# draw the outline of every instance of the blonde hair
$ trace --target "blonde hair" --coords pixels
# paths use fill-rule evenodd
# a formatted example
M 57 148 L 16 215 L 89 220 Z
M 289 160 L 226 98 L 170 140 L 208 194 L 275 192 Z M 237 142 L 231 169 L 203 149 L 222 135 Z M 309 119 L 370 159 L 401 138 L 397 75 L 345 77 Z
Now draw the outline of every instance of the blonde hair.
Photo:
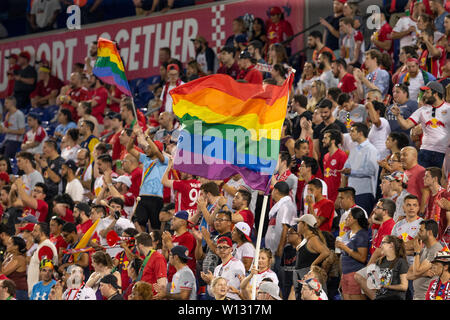
M 152 300 L 153 296 L 152 285 L 146 282 L 142 281 L 138 281 L 134 284 L 133 288 L 136 293 L 138 296 L 136 300 Z M 133 296 L 136 297 L 136 295 Z

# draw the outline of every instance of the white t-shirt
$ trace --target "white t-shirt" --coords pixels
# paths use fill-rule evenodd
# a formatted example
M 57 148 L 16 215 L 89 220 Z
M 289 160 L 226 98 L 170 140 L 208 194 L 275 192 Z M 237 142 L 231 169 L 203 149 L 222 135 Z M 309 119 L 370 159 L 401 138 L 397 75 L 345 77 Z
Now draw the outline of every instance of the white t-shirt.
M 254 245 L 250 242 L 245 242 L 245 243 L 238 247 L 235 243 L 234 246 L 234 254 L 233 254 L 236 259 L 243 261 L 243 258 L 249 258 L 253 259 L 255 255 L 255 249 Z
M 423 131 L 422 143 L 420 149 L 438 152 L 445 154 L 449 143 L 450 133 L 449 135 L 450 121 L 450 104 L 444 102 L 436 108 L 426 105 L 416 110 L 409 118 L 409 119 L 413 121 L 415 125 L 420 124 Z M 433 118 L 433 109 L 435 109 L 434 114 Z
M 245 276 L 245 267 L 241 260 L 239 260 L 233 257 L 225 264 L 221 264 L 216 267 L 214 271 L 214 277 L 222 277 L 226 279 L 229 286 L 232 286 L 237 289 L 240 288 L 240 281 L 238 275 Z M 237 294 L 232 293 L 228 292 L 226 296 L 234 300 L 241 300 Z M 210 291 L 210 287 L 208 284 L 208 291 Z
M 272 279 L 272 282 L 278 285 L 279 281 L 279 280 L 275 272 L 270 269 L 268 269 L 264 271 L 255 275 L 254 277 L 256 278 L 256 283 L 257 291 L 263 279 L 268 278 Z M 254 279 L 252 279 L 249 284 L 251 290 L 252 287 L 253 281 L 253 280 Z
M 38 27 L 43 28 L 48 26 L 54 14 L 54 12 L 61 9 L 60 1 L 56 0 L 34 0 L 30 13 L 36 15 L 36 23 Z
M 295 92 L 297 94 L 301 94 L 305 95 L 309 99 L 312 97 L 311 92 L 311 87 L 314 81 L 316 80 L 320 80 L 320 77 L 318 76 L 314 77 L 310 78 L 312 79 L 306 79 L 306 80 L 302 82 L 302 80 L 300 79 L 297 84 L 297 88 Z
M 407 30 L 412 26 L 416 27 L 416 32 L 412 32 L 408 35 L 400 39 L 400 48 L 402 48 L 406 46 L 415 46 L 417 39 L 416 33 L 418 31 L 417 27 L 417 23 L 410 18 L 412 17 L 406 16 L 400 18 L 393 29 L 394 32 L 403 32 Z
M 104 239 L 100 234 L 100 230 L 101 231 L 105 229 L 112 223 L 113 219 L 113 218 L 109 216 L 100 220 L 98 225 L 97 226 L 96 231 L 100 239 L 100 245 L 105 246 L 107 246 L 107 242 L 105 237 Z M 117 220 L 117 221 L 113 230 L 120 236 L 125 229 L 130 228 L 135 228 L 134 224 L 129 220 L 125 218 L 121 217 Z M 107 253 L 113 258 L 124 249 L 119 246 L 111 249 L 107 249 L 106 252 Z
M 288 195 L 279 201 L 286 199 L 285 203 L 283 203 L 276 213 L 271 217 L 269 219 L 269 224 L 266 232 L 265 239 L 265 243 L 266 247 L 270 249 L 274 255 L 277 250 L 278 246 L 280 242 L 283 228 L 283 225 L 292 225 L 297 214 L 297 208 Z
M 36 184 L 40 182 L 44 184 L 44 180 L 41 173 L 39 171 L 35 170 L 33 172 L 27 175 L 28 174 L 24 174 L 22 177 L 22 180 L 25 186 L 25 190 L 27 193 L 27 194 L 31 195 L 31 192 Z
M 78 145 L 73 146 L 75 147 L 67 147 L 61 150 L 61 157 L 66 161 L 71 159 L 72 160 L 76 162 L 77 160 L 77 153 L 80 148 L 82 148 Z
M 377 160 L 381 160 L 386 158 L 390 153 L 389 148 L 388 150 L 385 143 L 391 131 L 389 123 L 384 117 L 380 117 L 381 124 L 378 128 L 376 125 L 372 124 L 369 132 L 368 137 L 369 142 L 373 144 L 378 151 L 378 156 Z
M 97 300 L 95 291 L 92 288 L 84 286 L 81 290 L 75 289 L 66 289 L 66 290 L 63 294 L 63 300 Z M 77 297 L 78 294 L 78 299 Z
M 173 111 L 173 100 L 171 94 L 170 96 L 170 91 L 176 87 L 176 85 L 169 85 L 167 92 L 165 107 L 165 111 L 168 112 L 172 113 Z M 162 102 L 164 99 L 164 86 L 160 98 Z M 180 85 L 184 84 L 183 80 L 182 82 L 181 80 Z
M 410 100 L 418 101 L 417 100 L 420 89 L 420 87 L 425 85 L 424 82 L 423 76 L 421 71 L 419 69 L 419 71 L 416 77 L 414 78 L 410 77 L 409 80 L 409 86 L 408 88 L 409 92 L 409 96 Z
M 320 76 L 320 80 L 325 83 L 326 88 L 329 89 L 327 88 L 337 87 L 339 83 L 339 79 L 334 77 L 332 70 L 327 70 L 329 71 L 323 72 Z
M 78 179 L 75 179 L 70 182 L 67 183 L 65 192 L 70 195 L 73 201 L 76 202 L 81 202 L 83 199 L 84 193 L 84 189 L 81 183 Z

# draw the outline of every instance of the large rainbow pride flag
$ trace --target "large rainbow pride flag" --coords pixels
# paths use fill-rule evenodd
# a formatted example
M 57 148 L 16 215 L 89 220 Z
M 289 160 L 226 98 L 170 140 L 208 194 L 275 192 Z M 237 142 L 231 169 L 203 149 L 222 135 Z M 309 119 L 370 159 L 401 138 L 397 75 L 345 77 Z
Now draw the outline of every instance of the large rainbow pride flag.
M 104 82 L 109 84 L 114 85 L 123 93 L 128 96 L 132 96 L 132 94 L 126 77 L 125 72 L 124 66 L 121 58 L 116 46 L 114 42 L 103 38 L 99 38 L 97 45 L 98 49 L 97 58 L 95 65 L 92 71 L 94 74 Z
M 174 160 L 174 168 L 181 171 L 213 180 L 222 180 L 239 173 L 247 184 L 253 189 L 266 191 L 271 177 L 277 165 L 280 146 L 281 129 L 286 116 L 289 92 L 294 78 L 292 73 L 282 86 L 242 83 L 236 81 L 228 75 L 217 74 L 200 78 L 175 88 L 170 91 L 173 101 L 173 108 L 175 115 L 179 117 L 182 127 Z

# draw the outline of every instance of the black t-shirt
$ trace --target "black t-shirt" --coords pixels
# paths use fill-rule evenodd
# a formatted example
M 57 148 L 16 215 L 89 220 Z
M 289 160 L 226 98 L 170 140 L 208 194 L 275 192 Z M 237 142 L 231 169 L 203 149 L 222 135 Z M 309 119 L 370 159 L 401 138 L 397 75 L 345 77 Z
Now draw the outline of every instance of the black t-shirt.
M 62 165 L 65 161 L 60 155 L 56 159 L 52 160 L 48 160 L 48 167 L 55 173 L 61 177 L 60 172 Z M 57 195 L 59 190 L 58 189 L 59 183 L 60 182 L 56 183 L 48 177 L 46 178 L 44 177 L 44 181 L 48 188 L 48 193 L 47 195 L 53 197 L 51 196 Z M 63 191 L 64 189 L 65 191 L 65 185 L 64 187 Z
M 22 217 L 23 211 L 23 209 L 16 207 L 11 207 L 4 211 L 4 212 L 2 216 L 1 223 L 7 225 L 7 226 L 10 230 L 15 231 L 15 224 L 17 224 L 21 222 L 17 219 L 21 217 Z
M 381 261 L 376 263 L 380 269 L 380 278 L 381 284 L 388 285 L 397 285 L 401 283 L 400 276 L 407 273 L 409 267 L 408 263 L 405 258 L 400 258 L 393 261 L 388 261 L 386 257 L 383 257 Z M 385 288 L 380 288 L 382 289 L 377 290 L 376 297 L 377 300 L 405 300 L 406 295 L 406 291 L 393 290 Z
M 21 69 L 17 70 L 16 74 L 22 76 L 20 77 L 28 79 L 31 78 L 35 79 L 35 83 L 32 85 L 27 84 L 20 80 L 19 81 L 15 80 L 14 91 L 16 93 L 31 93 L 34 89 L 36 84 L 37 74 L 35 68 L 29 65 L 23 69 Z
M 335 50 L 339 49 L 339 38 L 336 38 L 326 27 L 327 35 L 325 41 L 325 46 L 329 48 L 334 51 Z M 333 13 L 333 15 L 327 17 L 325 20 L 332 25 L 335 30 L 339 31 L 339 20 L 344 16 L 342 15 L 335 17 Z
M 310 111 L 306 111 L 301 114 L 302 115 L 297 115 L 296 117 L 292 119 L 292 137 L 296 140 L 300 137 L 302 130 L 300 123 L 302 117 L 304 117 L 308 120 L 312 120 L 312 114 Z
M 343 134 L 347 133 L 347 129 L 345 125 L 343 123 L 336 119 L 335 122 L 327 126 L 323 122 L 318 125 L 314 128 L 313 137 L 313 139 L 318 139 L 320 152 L 320 159 L 319 164 L 322 170 L 323 170 L 323 159 L 324 155 L 328 152 L 328 149 L 323 147 L 323 143 L 322 140 L 324 136 L 324 132 L 328 130 L 333 129 L 341 131 Z

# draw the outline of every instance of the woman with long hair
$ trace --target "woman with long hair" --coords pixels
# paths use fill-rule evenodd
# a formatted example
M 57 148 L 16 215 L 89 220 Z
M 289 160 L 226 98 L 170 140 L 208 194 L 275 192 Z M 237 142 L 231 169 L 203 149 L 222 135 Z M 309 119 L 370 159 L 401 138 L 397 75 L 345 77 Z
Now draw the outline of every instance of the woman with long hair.
M 1 270 L 0 274 L 6 276 L 11 280 L 15 282 L 16 286 L 16 300 L 28 300 L 27 268 L 27 263 L 25 255 L 27 251 L 25 240 L 18 236 L 13 236 L 7 240 L 7 245 L 6 252 L 7 254 L 5 259 L 1 266 Z
M 406 277 L 409 267 L 406 257 L 406 252 L 403 240 L 391 235 L 383 237 L 382 246 L 382 256 L 376 263 L 376 265 L 379 269 L 379 287 L 376 291 L 375 300 L 405 300 L 408 287 L 408 281 Z
M 345 221 L 345 228 L 350 229 L 340 240 L 336 240 L 335 246 L 342 251 L 341 258 L 342 277 L 341 282 L 342 292 L 344 300 L 365 300 L 365 296 L 361 294 L 361 289 L 357 282 L 355 281 L 354 276 L 356 272 L 365 267 L 367 261 L 369 246 L 368 221 L 363 210 L 359 207 L 355 207 L 350 210 L 350 213 Z
M 360 16 L 358 4 L 356 3 L 345 2 L 342 12 L 344 17 L 351 17 L 353 20 L 353 28 L 357 30 L 359 30 L 364 25 L 362 22 L 362 17 Z
M 321 266 L 321 263 L 330 255 L 330 251 L 327 246 L 326 241 L 321 231 L 316 227 L 317 221 L 311 214 L 305 214 L 299 218 L 298 227 L 299 233 L 303 236 L 303 240 L 298 249 L 297 252 L 296 262 L 294 274 L 294 284 L 291 293 L 295 292 L 295 296 L 297 300 L 301 298 L 301 286 L 297 280 L 301 280 L 309 271 L 312 266 L 316 265 Z
M 277 85 L 280 86 L 284 83 L 285 79 L 286 79 L 287 71 L 282 64 L 278 63 L 274 65 L 272 70 L 271 73 L 271 78 L 275 80 Z
M 91 287 L 96 292 L 97 300 L 102 300 L 102 296 L 99 287 L 100 281 L 105 275 L 109 274 L 113 274 L 117 278 L 117 282 L 120 287 L 122 286 L 122 281 L 120 273 L 117 271 L 112 272 L 114 270 L 112 258 L 106 252 L 100 251 L 96 251 L 92 256 L 92 265 L 94 268 L 94 272 L 90 276 L 86 284 L 87 287 Z M 121 292 L 123 290 L 118 290 Z
M 138 281 L 133 285 L 131 294 L 130 295 L 128 300 L 152 300 L 153 298 L 153 292 L 152 285 L 146 282 L 142 281 Z
M 304 63 L 303 72 L 300 79 L 297 84 L 296 94 L 301 94 L 305 95 L 308 99 L 312 99 L 312 85 L 315 80 L 320 80 L 317 70 L 314 63 L 313 63 L 309 61 Z
M 81 148 L 79 144 L 78 145 L 79 135 L 79 129 L 77 128 L 71 128 L 73 129 L 69 129 L 63 137 L 61 143 L 60 147 L 61 149 L 61 157 L 66 161 L 71 159 L 72 160 L 77 161 L 77 153 Z
M 267 49 L 267 40 L 266 29 L 265 25 L 264 20 L 258 17 L 253 21 L 251 34 L 249 38 L 249 42 L 254 41 L 252 40 L 257 40 L 261 41 L 262 44 L 263 42 L 263 47 L 261 50 L 261 54 L 265 53 Z
M 136 258 L 129 263 L 127 268 L 128 276 L 131 280 L 130 284 L 128 286 L 124 291 L 123 298 L 128 301 L 131 294 L 134 286 L 136 284 L 139 271 L 142 265 L 143 260 Z
M 399 154 L 401 149 L 409 145 L 409 140 L 407 136 L 403 133 L 399 132 L 391 132 L 388 136 L 385 143 L 387 149 L 392 153 L 384 159 L 377 162 L 382 168 L 381 176 L 397 171 L 403 171 L 403 169 L 400 162 L 400 158 L 396 156 L 393 157 L 394 154 Z
M 308 111 L 313 112 L 321 101 L 326 98 L 326 86 L 324 82 L 320 80 L 314 80 L 311 86 L 311 99 L 308 100 L 307 108 L 306 108 Z
M 239 222 L 235 224 L 235 225 L 231 233 L 232 240 L 236 245 L 235 251 L 233 255 L 237 259 L 242 261 L 245 267 L 247 273 L 250 271 L 254 256 L 255 256 L 255 248 L 252 242 L 250 237 L 249 237 L 251 230 L 248 224 L 244 222 Z M 243 232 L 248 232 L 248 236 L 246 233 Z
M 279 64 L 289 63 L 288 62 L 288 58 L 285 47 L 284 46 L 278 43 L 274 43 L 276 44 L 271 44 L 268 48 L 268 64 L 273 66 L 278 63 Z
M 288 152 L 293 159 L 295 156 L 295 141 L 292 136 L 292 125 L 290 120 L 286 119 L 285 120 L 282 129 L 280 139 L 280 152 Z
M 199 63 L 194 59 L 193 59 L 189 61 L 187 65 L 187 80 L 190 81 L 197 79 L 206 75 L 203 71 Z

